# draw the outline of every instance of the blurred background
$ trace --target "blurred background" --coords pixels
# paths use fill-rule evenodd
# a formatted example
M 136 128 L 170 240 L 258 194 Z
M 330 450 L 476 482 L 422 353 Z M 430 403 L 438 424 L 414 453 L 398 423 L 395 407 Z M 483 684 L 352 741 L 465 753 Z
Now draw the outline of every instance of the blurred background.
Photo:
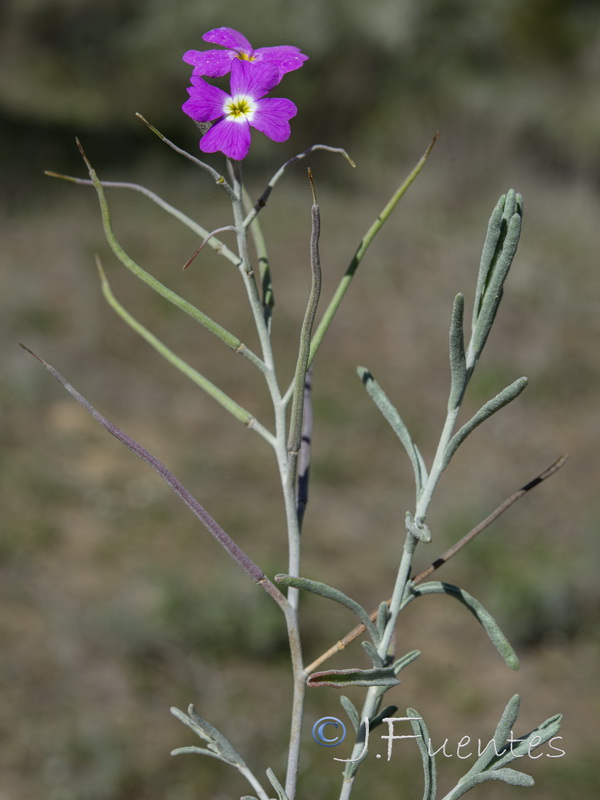
M 447 333 L 452 297 L 462 290 L 470 304 L 487 220 L 498 196 L 512 186 L 525 195 L 525 228 L 498 320 L 465 403 L 465 417 L 517 376 L 528 375 L 531 384 L 519 399 L 471 436 L 444 478 L 429 518 L 435 544 L 420 548 L 418 566 L 424 566 L 564 452 L 571 457 L 563 470 L 512 509 L 438 575 L 476 595 L 495 615 L 521 656 L 521 671 L 510 673 L 467 611 L 445 598 L 431 598 L 409 608 L 398 634 L 398 653 L 419 647 L 423 652 L 388 701 L 419 709 L 437 745 L 469 735 L 487 741 L 510 695 L 523 695 L 518 735 L 558 712 L 565 712 L 561 759 L 544 757 L 518 765 L 537 779 L 530 800 L 596 797 L 599 777 L 598 492 L 600 117 L 600 8 L 595 0 L 326 0 L 202 0 L 5 0 L 0 7 L 1 336 L 0 733 L 0 800 L 181 800 L 240 797 L 248 788 L 226 765 L 193 756 L 169 757 L 169 749 L 196 742 L 167 711 L 191 703 L 229 737 L 258 774 L 269 765 L 282 777 L 290 692 L 285 632 L 275 604 L 246 580 L 155 475 L 102 431 L 16 343 L 22 341 L 59 369 L 97 408 L 163 460 L 269 575 L 285 570 L 285 542 L 274 465 L 267 447 L 173 370 L 116 318 L 102 298 L 93 257 L 99 252 L 117 297 L 156 334 L 268 423 L 268 400 L 252 369 L 142 286 L 116 262 L 104 240 L 94 191 L 43 177 L 43 169 L 85 176 L 73 139 L 78 136 L 102 179 L 141 182 L 211 229 L 230 221 L 226 199 L 205 174 L 162 144 L 133 116 L 139 111 L 184 149 L 197 153 L 197 130 L 180 109 L 191 69 L 180 58 L 187 49 L 204 49 L 201 34 L 222 25 L 242 30 L 255 46 L 295 44 L 311 57 L 301 70 L 287 75 L 281 92 L 299 105 L 291 140 L 278 146 L 255 132 L 245 178 L 255 197 L 281 162 L 317 141 L 346 148 L 358 164 L 354 171 L 338 156 L 320 152 L 310 159 L 321 203 L 325 303 L 364 232 L 439 129 L 441 136 L 423 172 L 367 255 L 318 358 L 314 382 L 315 423 L 312 483 L 304 537 L 304 575 L 334 584 L 371 608 L 390 593 L 405 511 L 413 504 L 410 467 L 355 375 L 358 363 L 370 368 L 398 407 L 429 461 L 437 443 L 448 393 Z M 198 244 L 195 236 L 138 194 L 112 190 L 108 195 L 118 237 L 133 258 L 253 346 L 256 342 L 240 281 L 231 266 L 206 249 L 185 273 L 180 270 Z M 277 304 L 274 328 L 283 377 L 289 377 L 309 280 L 310 199 L 304 161 L 291 168 L 260 217 L 270 244 Z M 334 689 L 309 692 L 300 796 L 320 800 L 338 796 L 341 753 L 316 746 L 309 733 L 313 722 L 323 715 L 344 716 Z M 410 744 L 364 767 L 355 797 L 421 797 L 420 764 Z M 345 633 L 355 621 L 318 598 L 305 597 L 302 620 L 308 661 Z M 439 759 L 441 788 L 447 792 L 464 766 L 456 757 Z M 509 798 L 513 788 L 489 784 L 476 789 L 480 798 Z M 330 666 L 366 665 L 357 644 Z

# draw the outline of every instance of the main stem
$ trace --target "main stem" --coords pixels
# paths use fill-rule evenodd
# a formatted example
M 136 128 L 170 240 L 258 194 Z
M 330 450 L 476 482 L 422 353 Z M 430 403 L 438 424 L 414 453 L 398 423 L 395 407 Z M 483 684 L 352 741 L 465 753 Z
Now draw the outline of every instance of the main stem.
M 275 439 L 274 446 L 282 488 L 288 536 L 288 574 L 298 577 L 300 568 L 300 530 L 296 503 L 295 471 L 290 463 L 287 444 L 286 404 L 280 390 L 276 375 L 269 330 L 249 254 L 243 207 L 243 189 L 240 161 L 228 161 L 233 187 L 232 205 L 241 273 L 251 308 L 262 351 L 262 357 L 267 369 L 263 371 L 271 397 L 275 419 Z M 289 800 L 294 800 L 296 792 L 305 693 L 306 685 L 298 621 L 298 589 L 289 587 L 285 615 L 293 674 L 293 694 L 290 737 L 285 788 Z
M 379 656 L 385 660 L 388 654 L 398 617 L 409 581 L 413 555 L 418 541 L 411 533 L 407 532 L 403 551 L 389 608 L 389 618 L 378 649 Z M 446 418 L 432 466 L 416 505 L 415 520 L 424 521 L 435 490 L 445 466 L 445 453 L 453 432 L 460 406 L 459 404 L 453 408 L 449 409 Z M 377 687 L 369 687 L 361 713 L 361 720 L 372 719 L 377 710 L 379 691 Z M 339 800 L 349 800 L 357 771 L 358 763 L 355 768 L 347 771 L 344 777 Z M 357 760 L 365 754 L 364 742 L 356 741 L 350 759 Z
M 409 578 L 412 562 L 412 558 L 418 540 L 412 534 L 407 533 L 402 556 L 396 580 L 392 602 L 390 606 L 390 617 L 386 626 L 378 651 L 382 659 L 386 658 L 394 631 L 401 600 L 404 595 Z M 381 696 L 378 687 L 369 687 L 360 717 L 361 721 L 373 718 L 377 711 Z M 348 800 L 351 794 L 357 770 L 358 764 L 349 773 L 345 773 L 339 800 Z M 354 745 L 350 760 L 358 761 L 365 752 L 365 743 L 358 740 Z

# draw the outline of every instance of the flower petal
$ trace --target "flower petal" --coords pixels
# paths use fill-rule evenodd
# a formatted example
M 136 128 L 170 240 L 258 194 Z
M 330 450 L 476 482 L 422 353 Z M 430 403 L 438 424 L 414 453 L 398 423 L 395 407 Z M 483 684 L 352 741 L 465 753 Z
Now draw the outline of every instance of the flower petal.
M 278 69 L 275 65 L 265 61 L 258 62 L 252 62 L 235 59 L 231 62 L 231 95 L 234 97 L 238 95 L 247 95 L 253 99 L 257 99 L 263 96 L 275 86 L 280 81 L 280 74 Z
M 251 122 L 252 126 L 266 135 L 273 140 L 279 142 L 287 140 L 291 133 L 289 120 L 297 114 L 297 108 L 293 102 L 287 99 L 277 98 L 264 98 L 259 101 Z
M 204 122 L 214 120 L 224 115 L 224 104 L 230 98 L 227 94 L 219 88 L 209 84 L 196 74 L 192 74 L 192 86 L 187 89 L 190 96 L 188 100 L 183 104 L 182 108 L 185 113 L 197 122 Z
M 252 47 L 249 41 L 239 32 L 231 28 L 225 27 L 220 27 L 209 31 L 201 37 L 204 41 L 221 45 L 227 48 L 238 51 L 240 50 L 250 54 L 252 53 Z
M 182 56 L 185 62 L 194 66 L 194 72 L 198 74 L 213 77 L 219 77 L 227 74 L 230 69 L 231 61 L 238 56 L 234 50 L 211 50 L 205 51 L 189 50 Z
M 293 70 L 299 69 L 302 65 L 304 61 L 308 60 L 308 56 L 302 53 L 296 46 L 281 46 L 258 48 L 253 53 L 253 59 L 256 61 L 268 61 L 276 65 L 279 69 L 281 75 Z
M 202 152 L 213 152 L 220 151 L 230 158 L 236 160 L 242 160 L 247 155 L 250 145 L 251 137 L 249 124 L 245 121 L 237 122 L 226 118 L 212 127 L 201 139 L 199 145 Z

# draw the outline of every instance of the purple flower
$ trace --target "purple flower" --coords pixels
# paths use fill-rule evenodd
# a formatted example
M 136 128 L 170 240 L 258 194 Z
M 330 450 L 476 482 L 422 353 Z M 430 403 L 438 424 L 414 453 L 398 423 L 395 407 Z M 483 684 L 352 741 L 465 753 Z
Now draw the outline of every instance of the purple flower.
M 308 57 L 301 53 L 300 49 L 294 46 L 287 46 L 265 47 L 254 50 L 248 40 L 240 33 L 232 28 L 223 27 L 210 30 L 202 37 L 204 41 L 221 45 L 228 49 L 203 51 L 191 50 L 186 52 L 183 57 L 184 61 L 194 66 L 194 73 L 211 77 L 219 77 L 228 73 L 234 61 L 238 60 L 254 62 L 267 62 L 275 65 L 279 72 L 279 80 L 287 72 L 298 69 Z
M 189 98 L 182 106 L 184 112 L 198 123 L 217 121 L 200 140 L 199 147 L 204 152 L 221 151 L 231 159 L 242 160 L 247 155 L 250 145 L 250 125 L 277 142 L 286 141 L 291 134 L 289 120 L 298 113 L 295 104 L 287 99 L 264 97 L 279 81 L 279 72 L 276 65 L 263 61 L 260 65 L 235 58 L 231 63 L 231 95 L 207 82 L 195 72 L 191 77 L 192 87 L 188 88 Z

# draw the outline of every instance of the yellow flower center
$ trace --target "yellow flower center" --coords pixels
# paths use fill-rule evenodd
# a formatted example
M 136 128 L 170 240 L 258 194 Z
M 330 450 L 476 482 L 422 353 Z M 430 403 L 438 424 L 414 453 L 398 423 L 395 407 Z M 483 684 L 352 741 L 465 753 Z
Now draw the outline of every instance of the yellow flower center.
M 249 61 L 253 61 L 255 60 L 254 56 L 243 51 L 239 51 L 238 54 L 238 58 L 241 60 Z
M 238 96 L 227 101 L 225 105 L 225 113 L 234 121 L 242 121 L 245 119 L 249 119 L 253 115 L 254 109 L 250 99 L 244 96 Z

